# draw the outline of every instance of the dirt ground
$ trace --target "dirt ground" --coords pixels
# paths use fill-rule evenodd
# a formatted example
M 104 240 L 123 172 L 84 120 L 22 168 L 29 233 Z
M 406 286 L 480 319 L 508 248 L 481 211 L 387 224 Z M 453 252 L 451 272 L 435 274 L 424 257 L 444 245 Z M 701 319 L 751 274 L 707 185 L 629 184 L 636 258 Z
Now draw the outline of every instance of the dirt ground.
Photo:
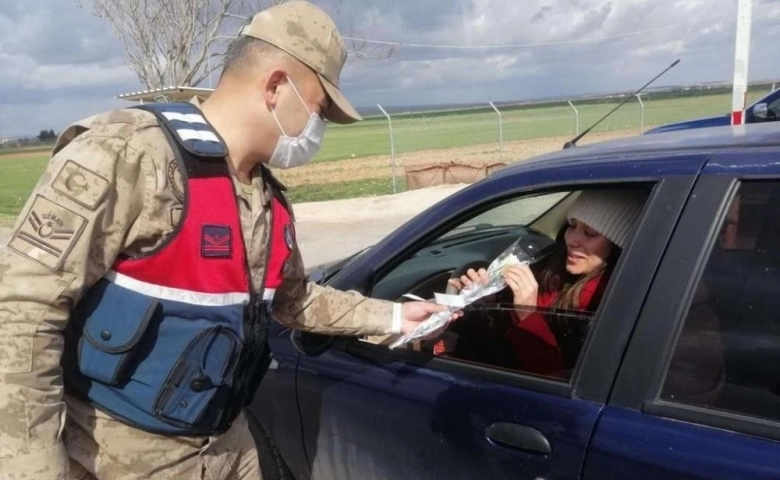
M 389 155 L 365 157 L 331 162 L 315 163 L 294 169 L 274 172 L 282 182 L 291 187 L 297 185 L 324 184 L 334 182 L 392 177 L 392 161 Z M 402 179 L 404 166 L 446 163 L 453 161 L 480 163 L 499 161 L 498 145 L 490 144 L 444 149 L 418 151 L 396 155 L 397 177 Z M 542 154 L 560 150 L 565 142 L 572 139 L 568 136 L 519 141 L 504 143 L 503 158 L 506 163 L 513 163 Z M 624 137 L 638 134 L 637 130 L 621 130 L 623 131 L 591 133 L 578 143 L 584 145 L 590 143 Z
M 0 150 L 0 162 L 7 159 L 15 159 L 35 158 L 49 155 L 50 152 L 46 150 L 39 150 L 35 151 L 21 152 L 9 153 L 5 153 Z
M 373 244 L 426 208 L 458 190 L 465 185 L 445 185 L 384 196 L 295 204 L 298 235 L 305 264 L 311 266 L 339 259 Z M 391 174 L 390 155 L 314 164 L 295 169 L 279 172 L 279 178 L 292 189 L 297 185 L 315 184 L 376 178 L 388 178 Z M 491 144 L 458 148 L 424 151 L 397 155 L 398 170 L 396 175 L 403 176 L 403 166 L 455 161 L 482 162 L 498 160 L 497 148 Z M 541 154 L 559 150 L 568 137 L 557 137 L 504 143 L 504 158 L 519 161 Z M 637 134 L 633 130 L 591 134 L 580 143 L 584 144 Z M 11 229 L 0 225 L 0 242 L 4 242 L 10 235 Z

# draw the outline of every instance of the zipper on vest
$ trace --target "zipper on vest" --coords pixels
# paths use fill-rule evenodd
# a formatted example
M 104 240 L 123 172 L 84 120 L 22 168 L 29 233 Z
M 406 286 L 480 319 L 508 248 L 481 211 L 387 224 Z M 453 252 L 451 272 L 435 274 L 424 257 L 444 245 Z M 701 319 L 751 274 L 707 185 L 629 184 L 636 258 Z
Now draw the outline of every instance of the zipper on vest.
M 276 197 L 276 193 L 272 187 L 263 179 L 271 194 L 270 211 L 268 226 L 268 235 L 269 243 L 265 253 L 265 257 L 261 288 L 260 298 L 264 300 L 267 287 L 267 280 L 270 260 L 274 245 L 273 246 L 274 240 L 274 201 Z M 272 300 L 268 301 L 272 303 Z

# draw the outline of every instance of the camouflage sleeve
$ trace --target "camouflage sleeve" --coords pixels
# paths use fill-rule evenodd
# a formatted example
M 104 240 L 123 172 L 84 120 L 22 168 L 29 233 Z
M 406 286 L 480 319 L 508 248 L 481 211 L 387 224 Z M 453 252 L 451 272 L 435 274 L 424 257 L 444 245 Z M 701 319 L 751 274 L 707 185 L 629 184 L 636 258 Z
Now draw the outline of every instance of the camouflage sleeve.
M 158 174 L 136 138 L 138 125 L 120 122 L 92 126 L 54 154 L 20 216 L 10 240 L 0 248 L 0 370 L 0 479 L 65 478 L 69 463 L 61 440 L 65 419 L 62 376 L 59 365 L 63 346 L 62 332 L 69 318 L 69 310 L 79 299 L 84 290 L 100 278 L 111 265 L 123 246 L 139 235 L 143 225 L 144 212 L 152 208 L 148 203 L 154 198 L 147 187 L 157 185 Z
M 393 302 L 368 298 L 355 291 L 344 292 L 328 287 L 321 286 L 308 281 L 298 246 L 294 244 L 289 269 L 285 274 L 285 279 L 282 285 L 277 291 L 274 300 L 274 318 L 281 323 L 293 328 L 320 333 L 338 335 L 383 335 L 398 332 L 400 326 L 398 319 L 393 323 L 394 313 L 397 318 L 400 312 L 394 312 Z

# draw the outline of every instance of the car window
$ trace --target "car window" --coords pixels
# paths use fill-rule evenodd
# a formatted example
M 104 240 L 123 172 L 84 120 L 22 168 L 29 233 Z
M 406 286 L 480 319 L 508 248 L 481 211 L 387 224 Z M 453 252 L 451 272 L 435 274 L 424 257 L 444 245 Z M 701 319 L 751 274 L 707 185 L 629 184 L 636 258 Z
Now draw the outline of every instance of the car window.
M 611 246 L 592 273 L 569 273 L 569 264 L 579 265 L 578 255 L 584 255 L 583 245 L 577 244 L 573 258 L 569 256 L 565 234 L 570 225 L 567 215 L 576 205 L 592 214 L 589 218 L 607 228 L 622 224 L 624 218 L 637 218 L 647 194 L 647 190 L 632 190 L 627 194 L 624 187 L 621 191 L 587 200 L 580 189 L 529 194 L 485 209 L 480 215 L 468 219 L 418 249 L 376 281 L 369 296 L 400 302 L 407 301 L 409 296 L 432 300 L 438 292 L 454 295 L 459 291 L 448 284 L 448 279 L 459 278 L 470 269 L 485 268 L 509 246 L 519 240 L 546 254 L 528 267 L 538 286 L 534 307 L 515 299 L 512 289 L 507 287 L 466 307 L 463 316 L 438 337 L 410 343 L 401 347 L 436 357 L 488 366 L 566 382 L 571 379 L 612 273 L 622 253 L 620 249 L 589 227 L 579 226 L 580 235 L 589 239 L 598 236 Z M 392 345 L 397 336 L 379 336 L 362 339 L 375 344 Z M 462 227 L 480 224 L 480 219 L 492 219 L 491 227 L 467 229 Z M 637 209 L 622 211 L 625 205 Z M 604 205 L 615 205 L 611 211 Z
M 503 227 L 515 225 L 529 225 L 567 196 L 571 192 L 556 192 L 548 194 L 525 196 L 494 207 L 485 212 L 465 221 L 441 236 L 440 239 L 448 238 L 463 232 L 480 228 Z
M 768 119 L 780 119 L 780 98 L 777 98 L 768 104 L 767 108 L 768 110 Z
M 680 333 L 664 380 L 661 396 L 663 400 L 780 421 L 780 294 L 780 182 L 752 182 L 742 184 L 729 207 Z
M 432 355 L 506 369 L 567 382 L 572 375 L 594 316 L 593 312 L 583 311 L 557 311 L 550 309 L 532 309 L 516 307 L 510 303 L 496 305 L 477 305 L 466 310 L 463 318 L 456 322 L 438 338 L 421 342 L 419 349 Z

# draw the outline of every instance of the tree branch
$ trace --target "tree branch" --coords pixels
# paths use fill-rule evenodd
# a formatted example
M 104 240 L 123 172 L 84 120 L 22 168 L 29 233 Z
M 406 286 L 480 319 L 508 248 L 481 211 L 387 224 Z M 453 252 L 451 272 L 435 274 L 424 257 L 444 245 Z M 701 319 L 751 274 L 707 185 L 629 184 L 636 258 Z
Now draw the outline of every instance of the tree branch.
M 288 0 L 72 0 L 75 4 L 109 23 L 125 52 L 125 62 L 146 88 L 151 89 L 172 85 L 179 86 L 195 86 L 204 80 L 214 71 L 221 68 L 221 62 L 211 62 L 213 58 L 222 57 L 228 43 L 236 37 L 239 27 L 244 24 L 258 11 L 284 3 Z M 358 59 L 384 60 L 394 56 L 394 48 L 368 46 L 365 42 L 349 42 L 347 44 L 349 53 L 348 62 Z M 341 10 L 343 0 L 331 0 L 331 16 L 337 16 Z

